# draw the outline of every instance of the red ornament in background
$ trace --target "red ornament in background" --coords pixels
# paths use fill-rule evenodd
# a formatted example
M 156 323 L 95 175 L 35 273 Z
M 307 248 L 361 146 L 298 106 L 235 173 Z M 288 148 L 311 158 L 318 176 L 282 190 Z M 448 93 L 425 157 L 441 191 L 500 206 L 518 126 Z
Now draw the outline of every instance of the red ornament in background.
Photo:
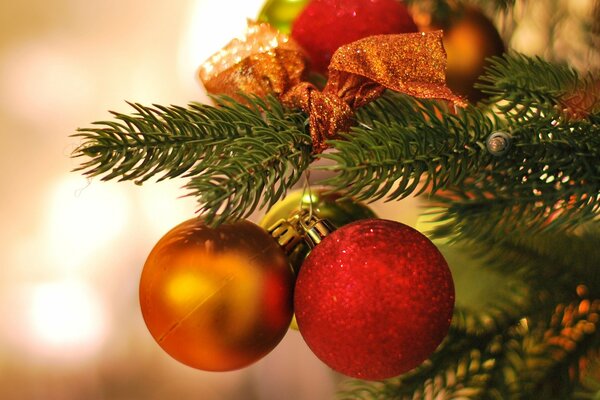
M 376 380 L 397 376 L 418 366 L 432 354 L 447 334 L 451 321 L 455 296 L 453 280 L 446 261 L 436 247 L 421 233 L 401 223 L 378 219 L 368 219 L 355 222 L 342 227 L 327 236 L 311 252 L 300 270 L 295 288 L 294 306 L 300 332 L 311 349 L 321 360 L 335 370 L 352 377 Z
M 362 38 L 378 34 L 385 34 L 417 32 L 417 28 L 405 5 L 397 0 L 312 0 L 295 21 L 292 27 L 292 37 L 306 50 L 310 57 L 312 69 L 318 72 L 326 73 L 327 67 L 334 52 L 341 46 Z

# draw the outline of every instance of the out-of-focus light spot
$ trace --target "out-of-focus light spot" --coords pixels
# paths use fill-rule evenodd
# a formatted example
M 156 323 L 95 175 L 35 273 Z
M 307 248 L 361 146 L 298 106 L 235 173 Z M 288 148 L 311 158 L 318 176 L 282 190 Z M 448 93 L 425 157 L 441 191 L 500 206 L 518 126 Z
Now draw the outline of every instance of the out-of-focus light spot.
M 86 107 L 93 98 L 93 77 L 89 75 L 83 63 L 79 61 L 76 49 L 71 49 L 67 44 L 52 38 L 28 43 L 23 43 L 6 53 L 7 57 L 0 66 L 0 87 L 0 101 L 6 110 L 29 122 L 47 125 L 48 121 L 65 117 L 59 110 L 64 112 L 75 113 Z
M 162 181 L 158 183 L 151 182 L 142 186 L 141 188 L 136 188 L 137 192 L 140 196 L 141 205 L 140 209 L 143 214 L 144 220 L 149 226 L 148 234 L 157 239 L 161 237 L 176 225 L 195 216 L 198 206 L 197 199 L 190 197 L 183 197 L 187 192 L 182 187 L 186 181 L 176 179 Z
M 590 12 L 593 8 L 593 0 L 579 0 L 575 1 L 564 2 L 565 4 L 573 15 L 580 18 L 585 18 L 590 15 Z
M 69 351 L 77 353 L 77 357 L 91 355 L 98 350 L 104 338 L 106 331 L 106 320 L 103 308 L 99 300 L 94 296 L 91 288 L 78 281 L 58 281 L 58 282 L 39 284 L 33 288 L 30 299 L 29 318 L 31 333 L 32 345 L 40 347 L 39 351 L 46 352 L 65 352 L 61 356 L 67 356 Z
M 524 23 L 519 26 L 514 33 L 511 43 L 512 47 L 517 51 L 532 54 L 543 54 L 548 45 L 547 38 L 541 30 L 541 28 L 532 23 Z
M 239 36 L 244 32 L 247 18 L 256 19 L 264 0 L 248 0 L 243 2 L 200 0 L 191 2 L 188 22 L 184 26 L 184 32 L 179 50 L 179 69 L 182 81 L 187 82 L 197 79 L 196 72 L 201 63 L 235 37 Z
M 86 258 L 103 249 L 122 233 L 130 217 L 130 203 L 122 187 L 115 183 L 89 183 L 84 179 L 73 174 L 59 181 L 49 201 L 49 212 L 45 240 L 52 258 L 56 265 L 61 269 L 70 270 L 84 265 Z

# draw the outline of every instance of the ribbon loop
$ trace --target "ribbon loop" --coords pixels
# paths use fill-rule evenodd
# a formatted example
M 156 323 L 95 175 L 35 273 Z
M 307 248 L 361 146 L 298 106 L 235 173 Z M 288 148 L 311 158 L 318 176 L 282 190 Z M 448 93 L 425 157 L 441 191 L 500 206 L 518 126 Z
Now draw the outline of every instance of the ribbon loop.
M 329 79 L 322 93 L 315 86 L 302 80 L 306 71 L 307 61 L 303 51 L 292 39 L 279 32 L 269 25 L 249 22 L 248 31 L 243 38 L 233 40 L 219 52 L 212 56 L 200 67 L 199 76 L 209 93 L 223 93 L 243 102 L 239 92 L 264 97 L 270 93 L 277 95 L 287 107 L 301 109 L 308 114 L 314 153 L 320 153 L 326 149 L 326 140 L 335 137 L 336 133 L 350 128 L 355 110 L 380 96 L 384 90 L 389 89 L 416 97 L 444 99 L 462 107 L 466 103 L 445 85 L 446 56 L 442 43 L 442 32 L 416 33 L 371 36 L 343 46 L 336 51 L 329 67 Z
M 340 93 L 345 86 L 345 92 L 355 91 L 361 94 L 359 99 L 352 101 L 362 106 L 380 95 L 385 88 L 420 98 L 434 98 L 448 100 L 460 105 L 465 105 L 464 101 L 453 93 L 445 84 L 446 54 L 442 42 L 442 31 L 416 33 L 377 35 L 361 39 L 339 48 L 333 55 L 329 68 L 329 80 L 325 90 Z
M 225 94 L 241 102 L 245 100 L 239 96 L 240 92 L 265 97 L 271 93 L 281 96 L 301 81 L 306 69 L 306 59 L 302 49 L 295 42 L 285 35 L 281 34 L 268 24 L 259 24 L 249 21 L 247 30 L 244 36 L 233 40 L 221 50 L 210 57 L 199 67 L 198 74 L 200 79 L 209 93 L 216 94 Z

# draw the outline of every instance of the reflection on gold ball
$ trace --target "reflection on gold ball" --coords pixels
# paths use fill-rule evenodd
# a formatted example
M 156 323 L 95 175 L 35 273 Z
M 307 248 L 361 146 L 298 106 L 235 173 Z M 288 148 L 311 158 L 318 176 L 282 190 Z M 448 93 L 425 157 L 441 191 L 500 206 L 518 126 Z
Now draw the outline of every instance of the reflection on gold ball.
M 179 361 L 192 367 L 210 371 L 227 371 L 244 367 L 262 358 L 278 344 L 287 331 L 292 315 L 293 273 L 282 250 L 270 235 L 256 225 L 246 221 L 210 228 L 199 219 L 191 219 L 177 226 L 160 239 L 151 252 L 144 266 L 141 278 L 139 295 L 143 317 L 152 336 L 167 353 Z

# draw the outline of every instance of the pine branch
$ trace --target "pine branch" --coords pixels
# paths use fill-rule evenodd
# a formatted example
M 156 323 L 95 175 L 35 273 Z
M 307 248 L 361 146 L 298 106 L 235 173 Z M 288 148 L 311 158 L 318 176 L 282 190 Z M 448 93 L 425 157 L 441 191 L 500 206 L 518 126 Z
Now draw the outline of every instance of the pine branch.
M 564 64 L 553 64 L 538 57 L 534 58 L 518 54 L 512 54 L 501 57 L 494 57 L 489 60 L 490 64 L 476 86 L 484 92 L 490 94 L 489 103 L 496 103 L 499 111 L 509 116 L 512 121 L 517 123 L 531 115 L 536 115 L 542 112 L 548 114 L 559 114 L 563 112 L 577 116 L 585 116 L 599 110 L 600 102 L 600 97 L 597 93 L 598 89 L 598 77 L 594 77 L 591 73 L 582 78 L 576 70 Z M 578 93 L 590 95 L 579 99 Z
M 524 83 L 520 104 L 553 106 L 546 110 L 532 109 L 524 113 L 507 113 L 514 118 L 502 119 L 480 109 L 470 108 L 453 115 L 433 101 L 422 101 L 392 93 L 360 110 L 357 116 L 358 126 L 331 143 L 335 150 L 321 156 L 336 163 L 328 168 L 337 174 L 325 183 L 362 200 L 397 199 L 427 191 L 433 193 L 450 188 L 462 191 L 462 198 L 449 204 L 447 219 L 465 215 L 464 221 L 488 215 L 495 225 L 471 224 L 484 233 L 491 228 L 502 234 L 520 228 L 572 227 L 595 216 L 598 206 L 600 135 L 600 113 L 580 119 L 564 119 L 555 106 L 562 93 L 569 93 L 568 87 L 583 85 L 570 70 L 516 55 L 497 63 L 489 77 L 496 82 L 497 93 L 515 88 L 501 82 L 524 64 L 531 66 L 526 75 L 537 75 L 537 84 L 547 83 L 538 92 Z M 83 129 L 77 134 L 84 140 L 73 156 L 90 158 L 78 168 L 90 176 L 100 176 L 104 179 L 134 180 L 139 183 L 157 175 L 159 180 L 182 176 L 190 177 L 190 194 L 199 197 L 200 207 L 211 221 L 219 213 L 217 220 L 244 218 L 256 208 L 273 204 L 295 181 L 312 160 L 305 114 L 285 109 L 274 97 L 265 102 L 255 98 L 248 98 L 248 107 L 224 98 L 217 107 L 192 104 L 189 108 L 133 105 L 136 112 L 132 115 L 114 113 L 115 121 L 98 122 L 99 127 Z M 496 130 L 506 130 L 512 135 L 513 147 L 504 157 L 494 157 L 486 148 L 486 138 Z M 557 222 L 547 225 L 549 215 Z M 523 219 L 531 223 L 520 224 Z
M 380 383 L 352 381 L 347 390 L 341 393 L 341 399 L 457 399 L 535 399 L 539 398 L 552 399 L 569 398 L 580 378 L 579 363 L 591 352 L 597 351 L 600 338 L 597 332 L 597 315 L 594 308 L 585 309 L 591 303 L 585 299 L 566 306 L 557 306 L 549 325 L 532 325 L 520 324 L 509 327 L 504 334 L 494 336 L 488 339 L 451 334 L 445 345 L 426 364 L 403 376 Z M 446 344 L 453 343 L 454 348 Z
M 89 158 L 78 169 L 88 176 L 102 176 L 103 180 L 135 180 L 139 185 L 155 175 L 159 180 L 183 176 L 191 178 L 187 186 L 191 195 L 196 196 L 208 222 L 220 222 L 226 218 L 233 219 L 243 218 L 260 206 L 273 204 L 296 182 L 312 160 L 310 136 L 305 131 L 306 118 L 302 113 L 285 109 L 273 98 L 263 101 L 257 98 L 248 98 L 248 107 L 226 98 L 220 98 L 216 107 L 191 103 L 190 108 L 157 106 L 149 107 L 131 103 L 136 112 L 131 115 L 113 113 L 115 120 L 95 123 L 98 127 L 80 129 L 76 136 L 84 140 L 72 156 Z
M 439 234 L 484 238 L 501 240 L 509 235 L 529 234 L 558 229 L 570 230 L 597 218 L 600 205 L 600 124 L 593 123 L 588 120 L 568 121 L 553 125 L 549 122 L 536 128 L 540 119 L 515 129 L 511 133 L 517 147 L 513 153 L 486 173 L 484 179 L 467 179 L 461 186 L 437 195 L 433 199 L 446 211 L 438 219 L 446 221 L 446 228 L 440 228 Z
M 344 400 L 357 399 L 397 399 L 401 400 L 422 399 L 431 399 L 478 398 L 487 391 L 487 387 L 496 362 L 494 358 L 497 347 L 498 338 L 489 338 L 473 340 L 467 340 L 450 332 L 449 337 L 433 357 L 418 368 L 400 377 L 387 380 L 380 383 L 357 381 L 351 381 L 346 385 L 347 389 L 341 392 L 339 397 Z
M 484 236 L 494 232 L 494 237 L 546 229 L 570 229 L 596 217 L 600 206 L 600 113 L 592 114 L 583 119 L 563 118 L 555 105 L 558 98 L 529 93 L 529 97 L 520 97 L 522 103 L 542 105 L 549 101 L 552 106 L 542 113 L 538 108 L 506 115 L 512 118 L 502 120 L 479 109 L 469 108 L 457 115 L 445 114 L 434 102 L 424 102 L 391 93 L 358 113 L 359 126 L 331 143 L 336 151 L 323 155 L 336 163 L 326 167 L 337 174 L 325 183 L 362 200 L 374 200 L 384 197 L 388 200 L 400 199 L 411 194 L 417 195 L 427 191 L 434 194 L 440 190 L 447 192 L 437 197 L 440 206 L 448 208 L 445 218 L 449 227 L 461 220 L 458 232 L 466 232 L 473 236 Z M 512 143 L 510 151 L 502 157 L 495 157 L 486 148 L 485 140 L 493 131 L 509 131 Z M 547 75 L 552 76 L 554 66 L 545 64 Z
M 557 305 L 550 319 L 545 321 L 531 317 L 529 325 L 520 327 L 506 344 L 506 348 L 501 379 L 504 387 L 503 394 L 505 398 L 536 398 L 559 399 L 570 398 L 581 378 L 580 366 L 590 353 L 596 353 L 600 344 L 600 336 L 597 331 L 599 302 L 581 298 L 570 303 Z
M 361 200 L 376 200 L 384 197 L 388 200 L 400 199 L 414 193 L 419 194 L 427 190 L 434 192 L 449 186 L 459 185 L 470 176 L 477 175 L 497 162 L 485 149 L 485 140 L 498 126 L 499 122 L 484 115 L 480 110 L 470 108 L 456 116 L 443 111 L 438 103 L 430 101 L 419 101 L 413 98 L 393 93 L 389 94 L 359 111 L 358 116 L 359 125 L 341 136 L 342 140 L 335 140 L 328 142 L 336 151 L 322 155 L 336 163 L 323 168 L 336 172 L 335 176 L 324 183 Z

